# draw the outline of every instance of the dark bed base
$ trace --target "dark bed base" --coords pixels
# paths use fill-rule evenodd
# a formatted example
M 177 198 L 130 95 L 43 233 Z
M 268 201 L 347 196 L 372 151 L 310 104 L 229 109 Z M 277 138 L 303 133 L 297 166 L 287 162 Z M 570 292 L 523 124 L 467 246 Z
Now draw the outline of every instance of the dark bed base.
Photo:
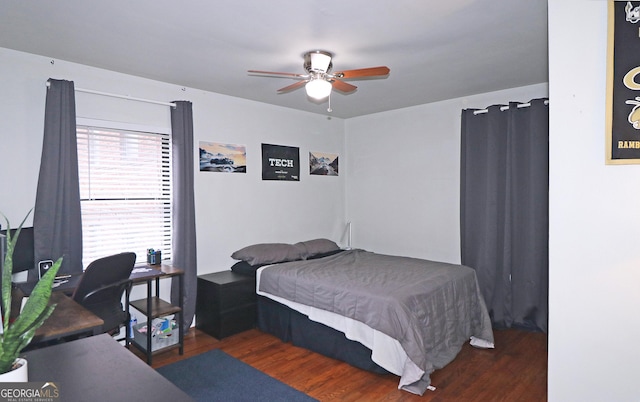
M 358 342 L 347 339 L 343 333 L 327 326 L 310 320 L 304 315 L 290 308 L 263 296 L 258 296 L 257 306 L 258 312 L 258 328 L 265 332 L 275 335 L 285 342 L 291 342 L 296 346 L 302 347 L 332 358 L 343 361 L 356 367 L 369 371 L 386 374 L 389 372 L 371 360 L 371 350 Z

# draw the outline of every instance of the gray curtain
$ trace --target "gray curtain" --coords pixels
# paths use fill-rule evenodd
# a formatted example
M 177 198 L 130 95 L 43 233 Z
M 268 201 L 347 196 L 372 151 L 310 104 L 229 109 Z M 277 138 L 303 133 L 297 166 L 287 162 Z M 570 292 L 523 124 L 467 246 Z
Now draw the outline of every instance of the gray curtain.
M 184 324 L 184 331 L 187 332 L 195 314 L 197 283 L 196 229 L 195 222 L 194 190 L 193 127 L 192 104 L 187 101 L 175 101 L 176 107 L 171 109 L 172 142 L 173 184 L 173 233 L 172 237 L 173 245 L 173 265 L 184 270 L 183 280 L 184 284 L 183 302 Z M 179 298 L 178 280 L 173 280 L 172 285 L 171 299 L 173 304 L 178 304 Z
M 34 213 L 34 254 L 36 263 L 42 260 L 55 260 L 61 256 L 65 257 L 59 273 L 83 273 L 82 258 L 82 228 L 78 172 L 74 83 L 71 81 L 48 79 L 49 85 L 46 98 L 43 145 Z M 37 269 L 29 272 L 28 280 L 38 279 Z
M 461 151 L 461 263 L 476 269 L 480 287 L 495 328 L 516 327 L 547 332 L 548 319 L 548 208 L 549 164 L 548 107 L 543 99 L 535 99 L 526 107 L 518 107 L 518 103 L 510 103 L 508 110 L 500 111 L 500 105 L 489 107 L 485 114 L 471 109 L 462 111 Z

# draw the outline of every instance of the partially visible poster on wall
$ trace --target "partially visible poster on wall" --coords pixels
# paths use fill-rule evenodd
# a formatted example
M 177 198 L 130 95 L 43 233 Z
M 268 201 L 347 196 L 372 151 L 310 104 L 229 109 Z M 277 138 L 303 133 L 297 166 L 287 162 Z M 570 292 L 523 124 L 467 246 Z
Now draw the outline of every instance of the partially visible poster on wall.
M 240 173 L 246 173 L 246 148 L 244 145 L 228 144 L 221 143 L 200 141 L 199 146 L 200 171 L 215 172 Z
M 609 0 L 607 70 L 606 132 L 606 164 L 640 164 L 640 11 L 640 2 Z
M 311 175 L 339 176 L 338 155 L 334 154 L 319 152 L 309 152 L 309 170 Z
M 299 165 L 299 148 L 286 146 L 266 144 L 262 144 L 262 180 L 269 180 L 299 181 L 300 166 Z

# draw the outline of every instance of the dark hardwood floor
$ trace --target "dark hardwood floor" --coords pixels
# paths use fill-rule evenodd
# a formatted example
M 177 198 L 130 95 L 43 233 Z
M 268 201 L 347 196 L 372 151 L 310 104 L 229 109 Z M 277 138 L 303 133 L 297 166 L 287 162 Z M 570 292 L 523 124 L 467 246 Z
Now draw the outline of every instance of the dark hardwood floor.
M 254 329 L 220 340 L 214 338 L 192 327 L 185 337 L 184 355 L 180 356 L 176 349 L 153 355 L 153 367 L 157 368 L 216 348 L 220 349 L 271 376 L 321 401 L 543 401 L 547 401 L 547 335 L 510 329 L 494 331 L 496 350 L 476 349 L 466 344 L 453 362 L 431 375 L 432 383 L 438 389 L 426 392 L 422 397 L 397 389 L 398 377 L 394 375 L 383 375 L 367 372 L 337 361 L 281 341 L 277 338 Z

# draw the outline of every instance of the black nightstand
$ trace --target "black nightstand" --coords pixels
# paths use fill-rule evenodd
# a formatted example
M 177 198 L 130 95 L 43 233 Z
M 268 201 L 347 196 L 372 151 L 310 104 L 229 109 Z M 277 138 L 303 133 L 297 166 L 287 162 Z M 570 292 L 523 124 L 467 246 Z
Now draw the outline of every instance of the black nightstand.
M 196 327 L 201 330 L 219 339 L 253 328 L 256 322 L 256 282 L 254 277 L 236 274 L 230 270 L 198 276 L 197 285 Z

